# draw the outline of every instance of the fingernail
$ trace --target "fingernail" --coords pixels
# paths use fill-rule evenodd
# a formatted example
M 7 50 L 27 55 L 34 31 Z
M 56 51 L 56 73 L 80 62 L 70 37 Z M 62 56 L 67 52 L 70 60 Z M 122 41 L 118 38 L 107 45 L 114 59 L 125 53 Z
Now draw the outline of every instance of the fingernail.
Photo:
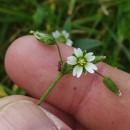
M 17 101 L 9 104 L 3 107 L 0 111 L 0 130 L 57 130 L 56 126 L 55 125 L 42 110 L 33 103 L 28 101 L 22 100 L 21 101 Z
M 54 123 L 58 130 L 73 130 L 69 127 L 62 121 L 57 117 L 42 107 L 39 106 L 39 107 L 46 115 L 47 116 L 48 116 L 53 123 Z

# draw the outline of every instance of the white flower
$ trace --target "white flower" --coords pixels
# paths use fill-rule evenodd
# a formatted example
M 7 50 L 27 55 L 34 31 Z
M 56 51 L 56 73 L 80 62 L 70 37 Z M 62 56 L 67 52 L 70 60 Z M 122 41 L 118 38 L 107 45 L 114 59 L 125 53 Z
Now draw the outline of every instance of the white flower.
M 91 62 L 94 61 L 95 57 L 93 54 L 93 52 L 86 53 L 86 51 L 82 51 L 79 47 L 78 49 L 74 49 L 74 53 L 73 55 L 68 57 L 67 59 L 67 63 L 73 66 L 74 67 L 73 70 L 73 76 L 77 76 L 77 78 L 81 76 L 82 72 L 84 72 L 88 71 L 90 73 L 94 73 L 95 69 L 96 71 L 97 69 L 96 65 L 95 65 Z
M 54 37 L 57 42 L 61 42 L 67 45 L 72 46 L 73 42 L 69 39 L 69 33 L 68 33 L 64 30 L 61 32 L 60 32 L 56 30 L 55 32 L 52 32 L 53 37 Z

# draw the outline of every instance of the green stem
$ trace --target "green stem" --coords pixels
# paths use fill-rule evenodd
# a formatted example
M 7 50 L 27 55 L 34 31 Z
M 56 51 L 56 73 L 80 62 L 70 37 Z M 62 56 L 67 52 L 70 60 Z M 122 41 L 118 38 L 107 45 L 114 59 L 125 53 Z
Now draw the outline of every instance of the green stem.
M 41 105 L 41 104 L 45 99 L 48 95 L 58 82 L 64 74 L 60 72 L 56 78 L 45 92 L 42 97 L 38 100 L 37 105 Z
M 96 70 L 95 73 L 96 73 L 103 78 L 105 78 L 105 76 L 104 76 L 98 72 Z
M 61 66 L 63 66 L 63 62 L 61 54 L 60 49 L 57 43 L 56 44 L 56 45 L 60 59 Z

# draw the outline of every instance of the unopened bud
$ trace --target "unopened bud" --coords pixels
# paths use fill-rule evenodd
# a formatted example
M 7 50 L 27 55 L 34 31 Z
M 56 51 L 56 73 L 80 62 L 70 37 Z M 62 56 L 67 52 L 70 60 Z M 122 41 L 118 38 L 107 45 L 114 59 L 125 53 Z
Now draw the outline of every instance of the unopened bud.
M 42 32 L 36 31 L 31 30 L 30 33 L 34 35 L 34 37 L 43 43 L 47 45 L 54 45 L 56 42 L 53 36 L 50 34 Z
M 116 94 L 116 95 L 121 96 L 123 94 L 121 92 L 112 79 L 108 77 L 104 77 L 103 82 L 109 90 Z

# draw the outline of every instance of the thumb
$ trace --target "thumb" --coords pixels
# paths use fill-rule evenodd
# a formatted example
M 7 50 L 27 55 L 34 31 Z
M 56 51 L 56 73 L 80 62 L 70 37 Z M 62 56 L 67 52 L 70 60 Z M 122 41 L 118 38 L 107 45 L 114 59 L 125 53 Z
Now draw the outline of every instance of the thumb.
M 63 129 L 70 130 L 65 124 L 54 116 L 52 117 L 56 119 L 50 119 L 50 114 L 48 114 L 48 112 L 43 109 L 40 108 L 36 105 L 31 102 L 23 100 L 18 101 L 14 102 L 8 104 L 1 108 L 0 115 L 0 129 L 5 130 L 51 130 L 59 130 Z

